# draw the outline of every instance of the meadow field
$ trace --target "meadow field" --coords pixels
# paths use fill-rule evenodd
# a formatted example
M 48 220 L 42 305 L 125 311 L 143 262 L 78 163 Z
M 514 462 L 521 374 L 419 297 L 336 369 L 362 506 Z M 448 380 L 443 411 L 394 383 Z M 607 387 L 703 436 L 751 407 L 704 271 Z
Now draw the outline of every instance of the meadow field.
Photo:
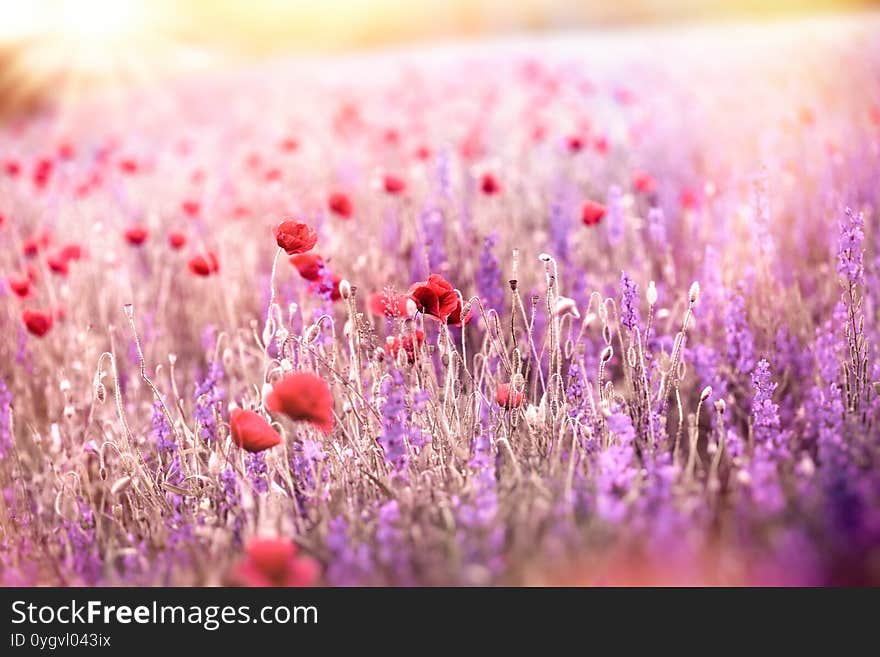
M 609 31 L 271 60 L 104 92 L 7 124 L 0 131 L 0 579 L 2 585 L 578 585 L 631 584 L 801 585 L 880 584 L 880 22 L 866 14 L 855 18 Z

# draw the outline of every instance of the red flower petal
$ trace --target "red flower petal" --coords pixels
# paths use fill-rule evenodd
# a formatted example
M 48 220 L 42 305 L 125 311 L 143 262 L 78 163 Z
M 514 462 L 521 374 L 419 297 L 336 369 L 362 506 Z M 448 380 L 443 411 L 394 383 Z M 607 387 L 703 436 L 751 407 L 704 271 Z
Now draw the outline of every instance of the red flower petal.
M 386 174 L 383 179 L 383 186 L 385 191 L 390 194 L 395 195 L 399 194 L 405 191 L 406 187 L 406 182 L 401 178 L 391 174 Z
M 320 281 L 324 270 L 324 265 L 322 257 L 317 254 L 310 254 L 301 254 L 293 255 L 289 260 L 292 265 L 296 268 L 300 276 L 305 279 L 313 282 Z
M 286 375 L 275 382 L 265 401 L 266 408 L 272 412 L 283 413 L 295 421 L 306 421 L 311 423 L 324 433 L 330 433 L 334 427 L 333 406 L 334 400 L 328 385 L 324 380 L 310 372 L 294 372 Z
M 141 225 L 135 225 L 125 230 L 124 235 L 125 238 L 128 243 L 134 246 L 140 246 L 147 240 L 149 233 L 148 229 Z
M 602 204 L 591 200 L 589 200 L 584 203 L 582 210 L 582 222 L 588 226 L 593 226 L 598 224 L 605 215 L 607 211 L 606 207 Z
M 25 309 L 22 314 L 22 320 L 29 332 L 39 337 L 46 335 L 52 327 L 53 323 L 53 317 L 51 313 L 29 309 Z
M 179 250 L 185 246 L 187 242 L 187 238 L 185 234 L 179 231 L 171 231 L 168 236 L 168 242 L 170 247 L 175 250 Z
M 438 274 L 431 274 L 427 281 L 415 284 L 410 291 L 410 298 L 415 301 L 417 310 L 440 321 L 453 325 L 460 325 L 462 321 L 461 313 L 462 309 L 461 299 L 451 284 Z
M 30 293 L 30 289 L 31 281 L 26 277 L 15 275 L 11 275 L 8 279 L 8 284 L 11 291 L 18 296 L 22 298 L 27 297 Z
M 181 208 L 184 213 L 191 217 L 197 217 L 200 213 L 201 207 L 199 202 L 194 200 L 184 200 L 181 204 Z
M 501 192 L 501 188 L 500 184 L 494 176 L 490 173 L 487 173 L 482 176 L 481 183 L 481 190 L 486 195 L 496 195 Z
M 522 404 L 524 396 L 522 392 L 518 392 L 512 389 L 511 384 L 507 383 L 502 383 L 497 385 L 496 399 L 499 405 L 506 408 L 517 408 Z
M 318 239 L 317 232 L 309 225 L 302 222 L 291 220 L 281 222 L 276 228 L 274 232 L 277 244 L 281 248 L 289 255 L 301 254 L 309 251 L 315 247 Z
M 635 190 L 640 193 L 650 194 L 655 192 L 657 187 L 656 180 L 650 175 L 645 172 L 638 171 L 633 174 L 632 184 Z
M 286 586 L 291 587 L 311 586 L 316 582 L 319 575 L 319 568 L 316 561 L 308 557 L 297 555 L 297 547 L 290 539 L 274 538 L 253 539 L 248 543 L 246 557 L 234 568 L 233 577 L 245 586 L 254 587 Z
M 275 446 L 281 443 L 281 436 L 262 416 L 255 412 L 250 410 L 234 409 L 230 415 L 231 435 L 234 443 L 253 454 Z
M 351 201 L 346 194 L 339 192 L 333 192 L 328 198 L 328 207 L 333 213 L 343 218 L 347 219 L 351 217 L 353 213 L 353 206 Z
M 212 251 L 204 255 L 198 254 L 192 257 L 188 263 L 188 268 L 193 274 L 204 277 L 210 276 L 213 273 L 219 271 L 219 262 L 216 255 Z

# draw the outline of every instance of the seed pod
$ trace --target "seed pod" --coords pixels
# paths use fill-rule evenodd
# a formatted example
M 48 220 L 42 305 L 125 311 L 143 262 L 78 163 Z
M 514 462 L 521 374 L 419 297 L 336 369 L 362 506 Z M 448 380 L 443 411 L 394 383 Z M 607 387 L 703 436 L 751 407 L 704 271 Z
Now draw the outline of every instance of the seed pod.
M 262 335 L 263 345 L 269 345 L 275 332 L 275 321 L 271 313 L 267 319 Z
M 104 385 L 99 381 L 97 381 L 94 386 L 94 398 L 101 404 L 105 403 L 106 397 L 106 389 Z
M 342 279 L 339 284 L 339 291 L 342 298 L 347 300 L 351 297 L 352 293 L 352 287 L 346 279 Z
M 722 414 L 726 411 L 726 403 L 723 399 L 719 399 L 715 401 L 714 405 L 717 411 Z
M 320 327 L 316 324 L 311 324 L 305 333 L 304 337 L 305 343 L 311 343 L 316 340 L 320 333 Z
M 694 281 L 691 285 L 689 292 L 689 302 L 691 306 L 696 305 L 699 299 L 700 291 L 700 286 L 698 282 Z
M 646 298 L 650 306 L 654 306 L 656 304 L 658 297 L 655 281 L 651 280 L 646 290 Z
M 703 402 L 711 396 L 712 392 L 712 388 L 711 386 L 707 386 L 701 391 L 700 401 Z
M 601 354 L 600 359 L 603 364 L 611 360 L 613 356 L 613 348 L 610 344 L 604 348 Z
M 610 345 L 612 341 L 611 327 L 606 323 L 603 327 L 602 334 L 604 342 L 608 345 Z

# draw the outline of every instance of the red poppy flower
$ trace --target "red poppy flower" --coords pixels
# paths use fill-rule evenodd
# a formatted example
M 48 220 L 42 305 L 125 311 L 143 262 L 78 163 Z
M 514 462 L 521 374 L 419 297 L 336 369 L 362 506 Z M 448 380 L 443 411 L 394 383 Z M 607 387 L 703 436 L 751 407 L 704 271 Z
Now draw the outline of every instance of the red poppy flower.
M 191 217 L 196 217 L 199 215 L 201 207 L 199 202 L 194 200 L 184 200 L 181 204 L 181 208 L 183 212 L 187 215 Z
M 505 408 L 517 408 L 522 404 L 524 396 L 522 392 L 513 390 L 511 384 L 507 383 L 501 383 L 497 385 L 496 398 L 499 405 Z
M 28 238 L 22 245 L 22 251 L 25 257 L 32 258 L 36 256 L 41 250 L 49 246 L 51 239 L 51 233 L 47 230 L 43 230 Z
M 210 251 L 205 254 L 198 254 L 194 256 L 189 260 L 188 265 L 189 270 L 194 274 L 199 276 L 206 277 L 219 271 L 219 262 L 215 253 Z
M 500 183 L 498 181 L 491 173 L 484 173 L 481 179 L 481 190 L 486 195 L 496 195 L 500 193 L 501 189 Z
M 333 213 L 343 218 L 347 219 L 351 217 L 353 213 L 353 206 L 351 200 L 346 194 L 339 192 L 333 192 L 328 198 L 328 207 Z
M 68 142 L 64 142 L 60 144 L 57 151 L 59 159 L 66 160 L 70 160 L 74 158 L 75 154 L 75 150 L 72 144 Z
M 386 192 L 393 195 L 397 195 L 405 191 L 406 187 L 406 182 L 403 178 L 390 174 L 386 174 L 383 178 L 383 187 Z
M 17 177 L 21 172 L 21 165 L 17 160 L 9 159 L 4 164 L 4 171 L 8 177 Z
M 584 140 L 581 136 L 577 135 L 571 135 L 566 138 L 566 145 L 569 151 L 573 153 L 579 152 L 583 149 L 585 144 Z
M 81 245 L 74 243 L 67 243 L 58 252 L 59 256 L 66 261 L 77 261 L 81 260 L 84 254 Z
M 275 446 L 281 443 L 281 436 L 262 416 L 251 410 L 236 409 L 231 412 L 230 418 L 231 435 L 234 443 L 249 452 L 256 453 Z
M 656 180 L 650 175 L 642 171 L 638 171 L 633 174 L 632 183 L 635 190 L 640 193 L 650 194 L 655 192 L 657 187 Z
M 119 167 L 121 171 L 125 174 L 134 175 L 138 170 L 138 164 L 136 160 L 130 158 L 126 158 L 119 162 Z
M 309 281 L 320 281 L 324 270 L 324 265 L 322 257 L 317 254 L 307 253 L 309 254 L 301 254 L 293 255 L 289 260 L 292 265 L 296 268 L 300 276 Z
M 272 390 L 266 395 L 265 406 L 269 411 L 284 414 L 296 421 L 308 421 L 325 434 L 332 432 L 334 424 L 333 409 L 333 398 L 328 384 L 318 376 L 310 372 L 301 371 L 287 374 L 273 384 Z
M 31 281 L 27 277 L 15 275 L 8 276 L 8 286 L 13 293 L 19 297 L 24 298 L 30 294 Z
M 301 254 L 309 251 L 315 247 L 318 239 L 317 232 L 309 225 L 303 222 L 292 220 L 287 220 L 282 222 L 276 227 L 274 232 L 277 244 L 281 248 L 289 255 Z
M 607 137 L 602 135 L 595 138 L 593 142 L 593 148 L 600 154 L 604 155 L 608 153 L 609 149 L 609 143 Z
M 69 273 L 69 268 L 68 261 L 60 253 L 56 253 L 49 256 L 46 261 L 49 268 L 52 272 L 65 276 Z
M 280 144 L 280 149 L 286 152 L 291 152 L 296 151 L 299 147 L 299 142 L 295 138 L 289 137 L 282 140 Z
M 396 360 L 401 349 L 406 353 L 408 362 L 411 364 L 415 363 L 418 354 L 425 340 L 425 333 L 421 330 L 417 329 L 412 333 L 401 338 L 397 336 L 394 337 L 390 336 L 386 339 L 386 344 L 391 354 Z
M 453 288 L 441 275 L 431 274 L 427 281 L 417 283 L 410 289 L 409 296 L 415 302 L 417 310 L 429 316 L 451 325 L 460 326 L 462 320 L 461 316 L 462 306 L 460 297 Z
M 413 300 L 406 294 L 393 294 L 389 289 L 382 292 L 370 294 L 368 298 L 368 306 L 371 312 L 375 315 L 384 315 L 390 318 L 396 318 L 409 317 L 415 314 L 416 308 Z
M 34 184 L 41 188 L 46 186 L 53 171 L 54 165 L 51 159 L 46 158 L 42 158 L 37 161 L 32 175 Z
M 146 241 L 149 235 L 148 229 L 144 226 L 139 224 L 130 227 L 124 231 L 124 237 L 128 243 L 134 246 L 140 246 Z
M 29 309 L 25 309 L 22 314 L 22 320 L 29 332 L 39 337 L 46 335 L 52 327 L 53 323 L 53 317 L 51 313 Z
M 248 543 L 245 556 L 235 567 L 232 574 L 234 579 L 243 586 L 252 587 L 305 587 L 315 585 L 319 575 L 319 564 L 313 559 L 306 556 L 299 556 L 297 546 L 290 539 L 274 538 L 253 539 Z
M 175 250 L 179 250 L 185 246 L 187 242 L 187 237 L 183 232 L 177 231 L 173 231 L 168 234 L 168 242 L 170 247 Z
M 693 209 L 699 206 L 699 197 L 696 191 L 691 188 L 686 188 L 681 191 L 679 198 L 682 207 L 688 209 Z
M 416 150 L 414 154 L 416 158 L 422 160 L 428 160 L 431 156 L 431 149 L 424 145 L 420 145 Z
M 282 179 L 282 170 L 276 167 L 274 167 L 265 172 L 264 179 L 268 182 L 273 182 L 278 181 Z
M 582 210 L 582 222 L 588 226 L 593 226 L 598 224 L 605 215 L 607 210 L 605 205 L 588 199 L 584 204 Z

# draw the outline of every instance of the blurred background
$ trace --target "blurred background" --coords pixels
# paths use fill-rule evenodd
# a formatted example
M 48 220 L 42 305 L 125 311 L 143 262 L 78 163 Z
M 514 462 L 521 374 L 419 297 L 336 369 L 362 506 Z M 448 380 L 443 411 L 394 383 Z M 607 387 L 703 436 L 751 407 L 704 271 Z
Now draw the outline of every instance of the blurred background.
M 596 28 L 708 21 L 763 20 L 867 9 L 880 3 L 875 0 L 0 0 L 0 120 L 27 114 L 60 99 L 70 99 L 98 86 L 130 84 L 175 73 L 271 55 L 373 48 L 389 45 L 475 39 L 516 34 L 535 34 Z

